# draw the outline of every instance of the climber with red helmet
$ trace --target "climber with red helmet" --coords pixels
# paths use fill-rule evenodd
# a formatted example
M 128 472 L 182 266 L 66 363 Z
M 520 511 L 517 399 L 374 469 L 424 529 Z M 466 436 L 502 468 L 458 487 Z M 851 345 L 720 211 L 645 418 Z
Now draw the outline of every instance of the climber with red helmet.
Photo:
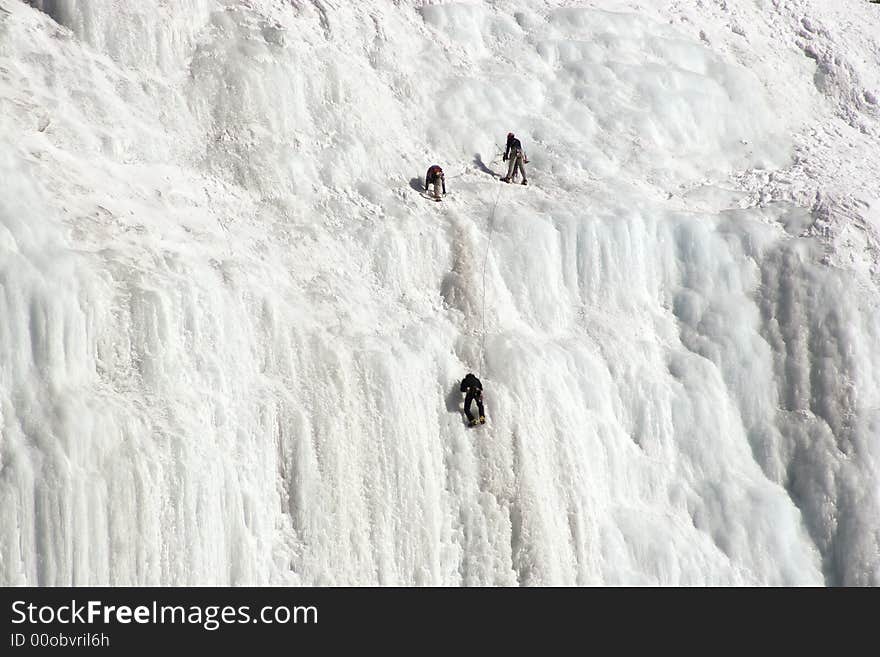
M 425 191 L 428 191 L 429 185 L 433 185 L 433 191 L 435 200 L 440 201 L 441 197 L 440 193 L 442 188 L 442 193 L 446 195 L 445 180 L 445 176 L 442 168 L 438 165 L 432 165 L 427 172 L 425 182 Z
M 518 171 L 522 176 L 522 185 L 527 185 L 526 173 L 523 165 L 529 162 L 520 142 L 511 131 L 507 136 L 506 148 L 503 157 L 504 162 L 509 160 L 509 167 L 507 176 L 501 179 L 501 181 L 509 184 Z

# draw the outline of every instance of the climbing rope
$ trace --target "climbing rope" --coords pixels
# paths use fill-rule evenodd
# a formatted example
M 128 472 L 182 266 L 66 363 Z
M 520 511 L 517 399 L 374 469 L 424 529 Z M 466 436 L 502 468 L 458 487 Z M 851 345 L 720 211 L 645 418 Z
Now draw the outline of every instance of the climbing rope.
M 494 231 L 494 219 L 502 188 L 499 185 L 489 218 L 489 230 L 487 238 L 482 269 L 482 285 L 481 318 L 481 335 L 478 370 L 478 376 L 483 374 L 486 331 L 485 325 L 486 305 L 486 270 L 491 243 L 492 235 Z

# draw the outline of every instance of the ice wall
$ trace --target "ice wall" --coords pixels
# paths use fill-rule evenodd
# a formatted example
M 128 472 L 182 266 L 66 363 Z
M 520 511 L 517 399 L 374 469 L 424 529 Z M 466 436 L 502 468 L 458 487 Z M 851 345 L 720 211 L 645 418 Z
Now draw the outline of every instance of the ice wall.
M 845 53 L 830 10 L 810 1 L 728 9 L 691 3 L 636 12 L 626 3 L 211 2 L 131 4 L 66 1 L 4 4 L 0 13 L 0 179 L 7 181 L 0 202 L 0 581 L 6 584 L 880 584 L 877 436 L 880 428 L 880 319 L 869 189 L 878 115 L 865 99 L 842 114 L 840 94 L 817 82 L 817 59 L 803 55 L 807 39 Z M 461 423 L 457 382 L 468 369 L 478 370 L 487 388 L 488 426 L 468 432 Z M 530 187 L 499 186 L 499 142 L 512 128 L 530 153 Z M 441 206 L 425 202 L 412 185 L 434 161 L 445 166 L 451 194 Z M 835 140 L 864 158 L 836 178 Z M 852 25 L 863 52 L 876 48 L 868 25 Z M 874 83 L 854 66 L 846 84 Z

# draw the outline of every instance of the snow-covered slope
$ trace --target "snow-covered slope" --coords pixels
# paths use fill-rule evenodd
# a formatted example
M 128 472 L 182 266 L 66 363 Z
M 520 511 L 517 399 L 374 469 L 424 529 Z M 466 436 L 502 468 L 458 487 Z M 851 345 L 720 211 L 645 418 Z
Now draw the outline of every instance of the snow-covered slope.
M 0 584 L 880 584 L 880 186 L 880 10 L 857 0 L 520 1 L 466 2 L 219 1 L 1 0 L 0 22 Z M 473 369 L 485 384 L 489 424 L 474 431 L 462 427 L 458 380 Z M 500 144 L 508 130 L 518 133 L 529 155 L 529 187 L 499 185 Z M 443 204 L 429 203 L 415 188 L 432 162 L 445 167 L 450 195 Z

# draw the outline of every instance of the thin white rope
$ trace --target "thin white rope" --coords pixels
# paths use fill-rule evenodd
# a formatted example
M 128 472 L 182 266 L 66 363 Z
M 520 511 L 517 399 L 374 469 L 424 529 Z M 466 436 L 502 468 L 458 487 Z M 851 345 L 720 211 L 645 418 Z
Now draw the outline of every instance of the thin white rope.
M 494 223 L 495 215 L 501 192 L 501 187 L 499 186 L 493 206 L 489 216 L 489 232 L 487 238 L 482 269 L 481 337 L 479 358 L 478 375 L 482 375 L 483 371 L 486 333 L 486 327 L 485 323 L 486 315 L 486 271 L 492 236 L 494 231 Z

